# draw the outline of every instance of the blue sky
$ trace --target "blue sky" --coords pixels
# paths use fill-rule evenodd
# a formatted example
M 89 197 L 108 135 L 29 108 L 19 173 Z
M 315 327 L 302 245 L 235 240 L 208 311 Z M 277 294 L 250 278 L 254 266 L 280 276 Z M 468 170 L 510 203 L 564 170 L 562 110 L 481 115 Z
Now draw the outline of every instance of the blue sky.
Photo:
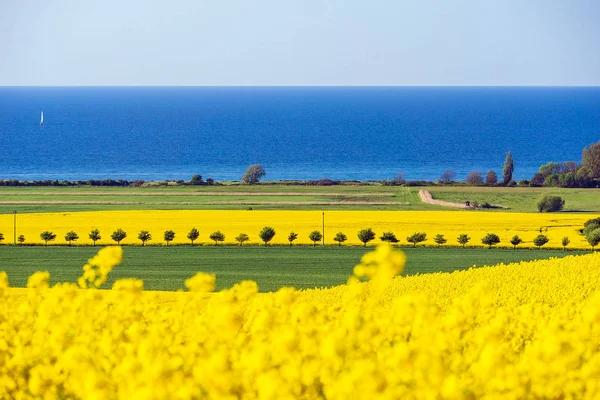
M 412 1 L 264 0 L 243 1 L 225 0 L 205 1 L 201 0 L 0 0 L 0 85 L 477 85 L 600 85 L 600 0 L 417 0 Z

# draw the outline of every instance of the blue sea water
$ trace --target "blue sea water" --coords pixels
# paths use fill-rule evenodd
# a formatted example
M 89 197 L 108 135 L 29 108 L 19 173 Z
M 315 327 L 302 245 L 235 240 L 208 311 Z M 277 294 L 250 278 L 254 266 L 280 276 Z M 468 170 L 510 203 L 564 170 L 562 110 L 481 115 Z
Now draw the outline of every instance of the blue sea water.
M 460 181 L 472 170 L 495 170 L 500 177 L 506 152 L 511 151 L 515 160 L 515 179 L 529 179 L 541 165 L 550 161 L 580 161 L 583 147 L 600 140 L 600 88 L 535 87 L 54 87 L 1 87 L 0 92 L 0 179 L 64 179 L 75 180 L 98 179 L 188 179 L 196 173 L 219 180 L 239 180 L 249 164 L 260 163 L 266 170 L 268 180 L 321 178 L 371 180 L 391 179 L 401 170 L 408 180 L 436 180 L 448 168 L 454 169 Z M 42 109 L 45 121 L 42 127 L 39 123 Z

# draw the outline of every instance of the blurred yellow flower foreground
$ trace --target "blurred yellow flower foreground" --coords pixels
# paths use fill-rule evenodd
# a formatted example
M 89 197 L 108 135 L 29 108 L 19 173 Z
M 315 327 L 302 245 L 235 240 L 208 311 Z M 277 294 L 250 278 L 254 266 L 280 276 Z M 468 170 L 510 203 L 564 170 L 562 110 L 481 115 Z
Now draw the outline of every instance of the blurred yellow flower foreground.
M 570 398 L 594 399 L 600 397 L 600 253 L 482 268 L 448 274 L 441 273 L 399 278 L 391 278 L 402 271 L 405 256 L 385 246 L 365 256 L 347 285 L 327 289 L 298 291 L 286 287 L 275 293 L 258 294 L 255 282 L 244 281 L 227 290 L 212 294 L 215 276 L 200 273 L 186 281 L 187 293 L 144 292 L 142 281 L 120 280 L 108 291 L 95 289 L 121 257 L 120 248 L 106 248 L 87 264 L 78 284 L 61 284 L 48 288 L 49 274 L 34 273 L 27 289 L 9 289 L 6 274 L 0 272 L 0 399 L 60 398 L 111 399 L 184 399 L 195 398 L 232 399 L 280 399 L 293 398 L 362 399 L 437 398 L 441 399 Z

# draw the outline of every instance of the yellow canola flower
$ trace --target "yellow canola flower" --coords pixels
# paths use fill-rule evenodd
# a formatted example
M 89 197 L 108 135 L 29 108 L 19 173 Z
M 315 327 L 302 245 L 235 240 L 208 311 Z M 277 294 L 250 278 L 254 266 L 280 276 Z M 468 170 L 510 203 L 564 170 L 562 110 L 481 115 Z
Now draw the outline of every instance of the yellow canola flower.
M 600 399 L 600 253 L 471 269 L 398 278 L 404 264 L 404 255 L 389 247 L 381 247 L 363 257 L 351 284 L 330 288 L 298 291 L 285 287 L 274 293 L 258 293 L 257 283 L 247 280 L 214 294 L 143 292 L 143 282 L 133 279 L 118 280 L 111 290 L 84 290 L 72 284 L 58 284 L 48 289 L 49 273 L 35 272 L 29 279 L 29 289 L 8 288 L 7 275 L 0 273 L 0 398 L 147 399 L 390 399 L 413 398 L 452 399 Z M 90 261 L 84 275 L 109 266 L 121 257 L 118 250 L 102 251 Z M 214 276 L 200 273 L 188 279 L 187 289 L 205 291 L 214 287 Z
M 109 246 L 100 250 L 97 255 L 88 260 L 87 264 L 83 266 L 84 273 L 78 280 L 79 286 L 83 288 L 94 287 L 100 287 L 106 280 L 113 267 L 121 263 L 123 252 L 121 246 Z
M 149 230 L 155 239 L 146 244 L 162 244 L 160 237 L 164 231 L 173 230 L 176 234 L 173 244 L 191 244 L 186 235 L 193 228 L 197 228 L 201 234 L 196 244 L 213 243 L 209 238 L 210 232 L 219 231 L 225 233 L 225 244 L 237 244 L 235 237 L 242 233 L 249 235 L 249 244 L 262 244 L 258 234 L 265 225 L 273 226 L 277 233 L 270 244 L 287 245 L 287 234 L 292 231 L 298 233 L 297 244 L 314 244 L 309 238 L 309 232 L 321 229 L 323 215 L 321 211 L 299 210 L 133 210 L 129 211 L 108 211 L 19 214 L 18 234 L 24 234 L 29 243 L 44 244 L 39 235 L 42 230 L 50 230 L 57 234 L 57 240 L 52 244 L 67 244 L 63 239 L 65 233 L 74 230 L 82 237 L 75 245 L 92 244 L 91 240 L 84 238 L 92 229 L 99 229 L 103 237 L 97 244 L 114 244 L 110 237 L 111 233 L 120 228 L 129 233 L 121 244 L 140 244 L 136 234 L 142 230 Z M 550 240 L 544 247 L 562 248 L 562 237 L 570 237 L 569 248 L 591 248 L 579 231 L 584 222 L 600 215 L 580 213 L 532 213 L 453 211 L 325 211 L 325 244 L 338 245 L 332 240 L 337 232 L 346 233 L 348 240 L 343 245 L 362 245 L 357 236 L 357 231 L 370 227 L 378 236 L 384 232 L 392 231 L 403 245 L 408 245 L 406 238 L 416 232 L 426 232 L 428 239 L 424 244 L 434 246 L 433 237 L 437 234 L 443 234 L 447 240 L 446 245 L 460 246 L 455 239 L 461 234 L 468 234 L 471 239 L 467 246 L 484 246 L 480 240 L 488 233 L 496 233 L 500 238 L 502 246 L 512 247 L 509 239 L 518 234 L 524 242 L 520 247 L 535 247 L 532 240 L 542 232 Z M 11 226 L 13 216 L 0 213 L 0 226 Z M 379 238 L 368 244 L 380 244 Z
M 185 286 L 189 291 L 196 292 L 211 292 L 215 289 L 216 277 L 214 274 L 208 274 L 200 272 L 185 281 Z

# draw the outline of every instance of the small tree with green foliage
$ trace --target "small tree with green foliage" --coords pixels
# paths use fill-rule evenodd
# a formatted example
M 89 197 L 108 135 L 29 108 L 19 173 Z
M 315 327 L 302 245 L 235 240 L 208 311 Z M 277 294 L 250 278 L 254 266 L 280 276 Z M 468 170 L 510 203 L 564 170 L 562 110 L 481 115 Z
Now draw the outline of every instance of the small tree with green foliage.
M 192 185 L 203 185 L 204 183 L 204 182 L 201 175 L 197 174 L 191 178 L 190 183 Z
M 288 236 L 288 240 L 289 242 L 291 248 L 292 246 L 294 241 L 297 240 L 299 234 L 292 231 Z
M 194 241 L 198 239 L 200 234 L 198 230 L 194 226 L 187 235 L 187 237 L 190 241 L 191 239 L 191 244 L 194 245 Z
M 142 246 L 146 245 L 145 244 L 145 242 L 152 240 L 152 236 L 149 231 L 143 230 L 138 233 L 138 239 L 142 242 Z
M 563 250 L 566 251 L 566 247 L 570 244 L 570 240 L 569 237 L 564 237 L 563 236 L 562 241 Z
M 225 239 L 225 234 L 220 231 L 215 231 L 209 235 L 209 238 L 215 242 L 215 245 L 218 245 L 219 242 L 223 242 Z
M 523 241 L 518 235 L 514 235 L 511 239 L 510 242 L 514 247 L 515 250 L 517 246 L 523 242 Z
M 65 240 L 69 243 L 69 247 L 73 241 L 77 241 L 79 238 L 79 237 L 77 233 L 73 231 L 68 231 L 65 236 Z
M 592 253 L 594 250 L 595 246 L 597 246 L 600 242 L 600 229 L 596 229 L 596 230 L 589 232 L 585 237 L 587 241 L 591 246 L 592 248 Z
M 119 228 L 111 234 L 111 236 L 112 240 L 116 241 L 118 245 L 119 245 L 121 241 L 127 237 L 127 235 L 125 231 L 120 228 Z
M 313 247 L 315 247 L 317 242 L 322 240 L 323 237 L 321 232 L 317 230 L 310 232 L 309 237 L 310 240 L 313 241 Z
M 492 246 L 497 244 L 501 242 L 499 236 L 493 233 L 487 233 L 482 239 L 482 243 L 489 246 L 490 250 Z
M 340 247 L 342 243 L 346 241 L 347 240 L 347 236 L 343 233 L 342 232 L 338 232 L 334 238 L 334 241 L 338 242 L 338 247 Z
M 240 233 L 235 239 L 240 244 L 240 248 L 243 244 L 243 243 L 249 240 L 249 236 L 248 235 L 244 233 Z
M 365 248 L 367 243 L 375 239 L 376 235 L 371 228 L 367 228 L 367 229 L 360 230 L 357 235 L 360 241 L 363 242 Z
M 398 243 L 399 241 L 396 237 L 394 233 L 390 232 L 384 232 L 380 238 L 381 241 L 392 243 Z
M 408 242 L 413 244 L 413 247 L 416 247 L 416 245 L 427 240 L 426 235 L 426 233 L 421 232 L 417 232 L 407 237 Z
M 96 228 L 91 230 L 88 236 L 93 242 L 94 247 L 96 243 L 96 242 L 101 239 L 101 237 L 99 229 Z
M 18 244 L 22 244 L 24 243 L 26 239 L 24 235 L 19 235 L 17 239 L 17 241 L 20 243 Z
M 57 235 L 50 231 L 45 231 L 40 234 L 40 238 L 43 240 L 44 240 L 46 247 L 48 243 L 50 241 L 51 241 L 55 240 L 56 236 Z
M 438 234 L 434 237 L 434 241 L 438 246 L 439 247 L 447 242 L 447 240 L 444 236 L 443 234 Z
M 250 166 L 249 166 L 242 178 L 243 183 L 251 184 L 258 183 L 260 179 L 267 173 L 260 164 L 255 164 Z
M 172 230 L 168 230 L 164 232 L 163 238 L 167 245 L 168 246 L 170 242 L 174 240 L 176 233 Z
M 462 245 L 463 249 L 470 240 L 471 238 L 466 234 L 460 234 L 458 238 L 457 237 L 457 242 Z
M 260 239 L 264 242 L 265 246 L 273 239 L 276 234 L 276 233 L 275 229 L 269 226 L 264 226 L 266 227 L 263 227 L 259 234 Z
M 545 194 L 538 202 L 537 207 L 539 212 L 557 212 L 562 210 L 565 204 L 565 202 L 562 198 L 558 196 L 551 195 Z
M 542 234 L 540 234 L 533 239 L 533 243 L 539 248 L 537 249 L 541 249 L 541 246 L 545 245 L 549 240 L 550 239 L 546 236 Z

